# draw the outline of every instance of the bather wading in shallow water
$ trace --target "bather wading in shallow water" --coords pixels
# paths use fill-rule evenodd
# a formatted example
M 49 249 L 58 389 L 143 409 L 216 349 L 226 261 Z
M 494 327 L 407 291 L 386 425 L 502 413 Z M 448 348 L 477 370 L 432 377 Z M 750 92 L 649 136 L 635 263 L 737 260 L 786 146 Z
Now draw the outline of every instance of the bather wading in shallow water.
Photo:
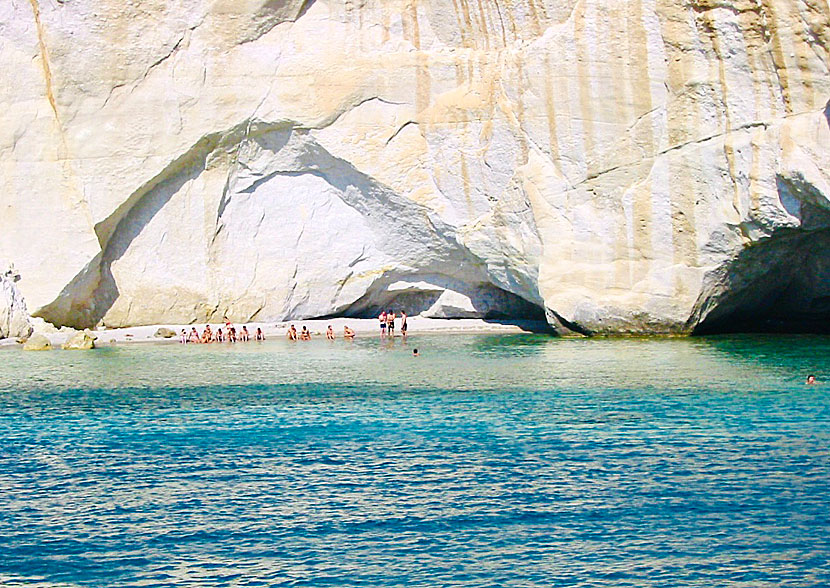
M 326 336 L 327 340 L 332 340 L 332 342 L 335 338 L 335 337 L 333 329 L 331 325 L 328 325 L 326 332 Z
M 386 333 L 387 325 L 387 314 L 384 309 L 378 317 L 380 325 L 380 332 L 381 338 L 385 337 Z
M 300 335 L 300 340 L 303 341 L 310 341 L 311 339 L 311 334 L 309 330 L 308 330 L 306 326 L 302 326 L 302 331 Z
M 355 331 L 347 326 L 344 326 L 344 339 L 349 340 L 353 340 L 355 337 Z
M 286 333 L 287 338 L 291 341 L 297 341 L 298 339 L 298 334 L 294 325 L 292 323 Z

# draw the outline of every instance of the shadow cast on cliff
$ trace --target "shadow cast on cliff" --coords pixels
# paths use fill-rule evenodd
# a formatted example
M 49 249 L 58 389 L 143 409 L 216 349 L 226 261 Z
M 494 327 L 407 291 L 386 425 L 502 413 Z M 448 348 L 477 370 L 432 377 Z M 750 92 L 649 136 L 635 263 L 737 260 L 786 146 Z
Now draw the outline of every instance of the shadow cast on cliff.
M 185 185 L 198 177 L 204 169 L 207 157 L 216 144 L 214 140 L 208 139 L 199 142 L 195 147 L 164 170 L 139 197 L 133 198 L 130 207 L 119 213 L 121 217 L 115 225 L 104 248 L 63 290 L 56 300 L 39 311 L 37 315 L 54 324 L 79 328 L 92 328 L 100 323 L 120 295 L 116 280 L 112 272 L 112 265 L 124 255 L 134 240 L 158 213 Z

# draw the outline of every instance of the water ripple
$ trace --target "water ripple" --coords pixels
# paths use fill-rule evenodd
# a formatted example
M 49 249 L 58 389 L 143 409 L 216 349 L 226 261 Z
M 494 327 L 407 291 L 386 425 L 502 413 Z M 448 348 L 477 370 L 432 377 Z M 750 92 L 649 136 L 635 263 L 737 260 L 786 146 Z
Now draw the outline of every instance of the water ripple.
M 416 336 L 405 346 L 382 347 L 368 339 L 351 346 L 269 344 L 235 348 L 158 346 L 112 348 L 81 355 L 0 353 L 0 586 L 300 586 L 733 587 L 825 586 L 830 584 L 830 429 L 826 387 L 804 388 L 803 371 L 830 373 L 830 339 L 818 337 L 565 341 L 533 336 L 466 336 L 449 339 Z M 409 355 L 413 343 L 423 351 L 417 361 Z

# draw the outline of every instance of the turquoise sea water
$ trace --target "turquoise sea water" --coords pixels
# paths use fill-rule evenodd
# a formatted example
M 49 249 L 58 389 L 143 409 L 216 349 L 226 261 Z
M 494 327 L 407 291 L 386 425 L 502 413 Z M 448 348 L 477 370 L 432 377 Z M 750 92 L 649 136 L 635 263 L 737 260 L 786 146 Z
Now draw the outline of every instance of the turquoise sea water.
M 389 345 L 374 339 L 212 346 L 134 345 L 83 352 L 26 353 L 0 349 L 0 586 L 259 586 L 774 587 L 830 586 L 830 385 L 804 386 L 807 372 L 830 379 L 830 338 L 738 336 L 699 339 L 559 340 L 542 336 L 428 335 Z

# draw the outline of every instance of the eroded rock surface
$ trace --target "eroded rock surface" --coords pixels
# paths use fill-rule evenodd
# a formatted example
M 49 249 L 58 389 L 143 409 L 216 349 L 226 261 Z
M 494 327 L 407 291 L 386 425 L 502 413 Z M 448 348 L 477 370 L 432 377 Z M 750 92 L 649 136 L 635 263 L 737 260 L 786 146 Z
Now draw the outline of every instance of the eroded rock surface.
M 15 284 L 17 274 L 13 269 L 0 274 L 0 339 L 7 338 L 27 338 L 32 332 L 32 326 L 25 302 Z
M 369 314 L 391 305 L 436 316 L 548 316 L 552 324 L 579 332 L 682 332 L 796 307 L 809 320 L 826 320 L 830 176 L 830 15 L 824 0 L 688 1 L 545 0 L 237 1 L 182 0 L 174 3 L 129 3 L 95 0 L 56 3 L 30 0 L 0 3 L 0 66 L 16 80 L 0 88 L 0 258 L 14 259 L 23 278 L 18 284 L 35 316 L 78 328 L 230 319 L 240 321 Z

